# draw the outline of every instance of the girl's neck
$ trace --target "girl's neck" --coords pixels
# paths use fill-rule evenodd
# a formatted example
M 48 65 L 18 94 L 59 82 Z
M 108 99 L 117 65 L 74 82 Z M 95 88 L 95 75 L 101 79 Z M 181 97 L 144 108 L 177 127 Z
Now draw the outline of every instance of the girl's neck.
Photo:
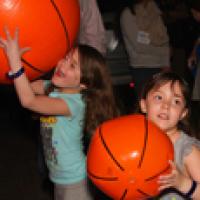
M 62 93 L 73 94 L 75 94 L 80 93 L 81 89 L 80 87 L 72 87 L 74 88 L 70 87 L 67 87 L 63 88 L 58 88 L 58 91 Z
M 172 142 L 173 143 L 175 143 L 178 138 L 179 138 L 180 134 L 180 129 L 179 131 L 176 127 L 176 129 L 170 130 L 166 132 L 166 133 Z

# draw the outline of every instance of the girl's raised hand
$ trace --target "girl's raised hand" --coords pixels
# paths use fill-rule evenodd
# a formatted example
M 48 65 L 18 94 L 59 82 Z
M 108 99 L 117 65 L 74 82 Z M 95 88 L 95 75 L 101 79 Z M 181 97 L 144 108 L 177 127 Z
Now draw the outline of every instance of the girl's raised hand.
M 11 69 L 13 72 L 17 70 L 18 70 L 19 67 L 21 67 L 21 56 L 27 51 L 31 49 L 29 47 L 21 48 L 20 49 L 18 41 L 19 37 L 19 30 L 17 27 L 14 34 L 14 37 L 12 38 L 9 31 L 7 27 L 4 28 L 4 29 L 6 37 L 5 39 L 1 37 L 0 38 L 0 47 L 3 48 L 5 52 L 8 59 L 9 64 Z

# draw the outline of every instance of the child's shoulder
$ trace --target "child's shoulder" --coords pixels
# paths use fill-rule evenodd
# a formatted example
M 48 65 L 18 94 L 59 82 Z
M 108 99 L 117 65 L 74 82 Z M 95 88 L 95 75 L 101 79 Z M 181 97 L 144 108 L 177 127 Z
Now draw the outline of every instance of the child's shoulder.
M 200 147 L 200 140 L 198 140 L 198 139 L 194 137 L 189 135 L 182 131 L 180 134 L 180 136 L 177 143 L 179 143 L 179 144 L 184 146 L 185 148 L 188 144 L 189 145 L 193 146 L 194 145 L 198 147 L 199 149 Z
M 175 152 L 176 162 L 180 169 L 181 167 L 182 169 L 184 162 L 192 157 L 196 157 L 199 154 L 196 152 L 200 152 L 200 141 L 195 138 L 190 136 L 183 132 L 182 131 L 179 138 L 176 142 L 174 146 L 175 148 Z
M 193 179 L 199 181 L 200 181 L 200 175 L 199 171 L 200 161 L 200 150 L 199 146 L 198 146 L 194 144 L 194 145 L 191 146 L 191 149 L 189 154 L 188 154 L 184 157 L 184 161 L 183 161 L 185 166 L 187 170 L 187 171 L 192 178 Z
M 200 161 L 200 141 L 194 137 L 188 135 L 184 133 L 182 133 L 181 136 L 182 148 L 183 156 L 187 159 L 193 158 L 194 157 L 199 158 Z

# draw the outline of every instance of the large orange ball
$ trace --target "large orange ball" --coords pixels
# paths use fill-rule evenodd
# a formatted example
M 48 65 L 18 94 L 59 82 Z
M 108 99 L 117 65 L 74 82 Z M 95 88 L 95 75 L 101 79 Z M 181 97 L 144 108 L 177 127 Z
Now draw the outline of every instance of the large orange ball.
M 1 0 L 0 5 L 0 35 L 4 37 L 5 36 L 3 28 L 6 25 L 13 34 L 16 27 L 19 27 L 20 31 L 20 36 L 19 40 L 20 46 L 24 47 L 28 46 L 31 47 L 31 51 L 27 52 L 23 57 L 23 64 L 29 79 L 32 80 L 51 70 L 62 57 L 67 53 L 72 46 L 76 38 L 79 29 L 80 13 L 78 0 L 43 0 L 39 1 L 35 0 Z M 9 71 L 7 60 L 2 49 L 0 49 L 0 83 L 10 83 L 5 74 Z
M 104 123 L 99 127 L 98 127 L 91 141 L 87 156 L 87 168 L 88 176 L 97 187 L 113 199 L 136 200 L 146 199 L 154 196 L 159 193 L 157 179 L 162 174 L 169 173 L 171 170 L 168 160 L 173 160 L 174 151 L 173 153 L 173 146 L 167 135 L 151 122 L 146 120 L 146 118 L 142 115 L 131 115 L 129 116 L 124 116 Z

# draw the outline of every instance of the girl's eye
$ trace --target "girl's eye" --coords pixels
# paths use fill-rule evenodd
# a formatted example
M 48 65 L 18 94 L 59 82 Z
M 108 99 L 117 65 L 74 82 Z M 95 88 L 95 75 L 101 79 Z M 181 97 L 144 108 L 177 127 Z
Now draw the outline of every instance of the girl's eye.
M 181 101 L 177 99 L 175 99 L 174 102 L 175 105 L 181 105 Z
M 72 62 L 70 66 L 72 67 L 70 68 L 75 68 L 75 66 Z
M 158 100 L 162 100 L 162 96 L 160 95 L 155 95 L 154 99 Z

